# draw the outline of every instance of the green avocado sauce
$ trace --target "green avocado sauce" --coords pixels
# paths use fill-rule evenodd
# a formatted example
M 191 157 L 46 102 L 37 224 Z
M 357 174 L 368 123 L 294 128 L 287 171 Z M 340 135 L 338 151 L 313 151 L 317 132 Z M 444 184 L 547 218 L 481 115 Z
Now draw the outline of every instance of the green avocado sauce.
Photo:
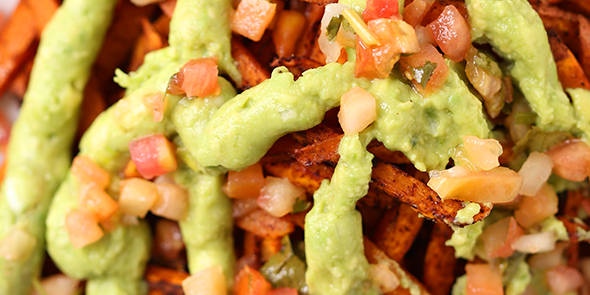
M 36 240 L 35 248 L 29 256 L 17 261 L 10 261 L 0 258 L 0 294 L 27 295 L 32 291 L 32 283 L 40 274 L 44 256 L 45 242 L 45 219 L 53 195 L 66 174 L 70 161 L 70 149 L 75 133 L 84 88 L 89 77 L 91 66 L 95 59 L 109 24 L 116 0 L 95 1 L 77 0 L 65 0 L 43 33 L 36 57 L 30 81 L 19 116 L 12 130 L 7 156 L 10 160 L 7 165 L 6 175 L 0 194 L 0 242 L 12 227 L 16 227 L 33 236 Z
M 79 154 L 88 156 L 97 164 L 112 173 L 113 180 L 129 158 L 129 142 L 136 138 L 156 133 L 172 137 L 175 133 L 171 115 L 180 97 L 167 95 L 164 120 L 157 123 L 153 122 L 152 111 L 145 103 L 145 98 L 153 93 L 165 91 L 170 77 L 189 59 L 217 55 L 221 68 L 236 79 L 240 79 L 231 60 L 229 44 L 230 36 L 229 26 L 219 25 L 194 25 L 202 15 L 185 12 L 202 9 L 209 15 L 229 15 L 229 1 L 193 1 L 181 0 L 177 3 L 170 37 L 172 46 L 152 53 L 146 59 L 145 63 L 137 72 L 130 75 L 118 74 L 118 82 L 128 87 L 127 96 L 98 117 L 82 139 Z M 97 242 L 80 249 L 73 249 L 64 225 L 66 213 L 78 206 L 78 180 L 70 175 L 62 184 L 51 207 L 47 222 L 48 251 L 60 269 L 71 277 L 88 279 L 87 294 L 105 294 L 103 290 L 108 290 L 109 294 L 143 294 L 146 290 L 141 280 L 150 252 L 151 240 L 148 225 L 141 221 L 137 226 L 119 226 Z M 186 241 L 191 273 L 211 265 L 222 265 L 229 286 L 233 279 L 233 242 L 231 236 L 231 203 L 221 191 L 221 176 L 207 175 L 193 175 L 179 177 L 188 188 L 191 202 L 189 210 L 191 217 L 180 223 Z M 199 36 L 206 33 L 215 36 L 215 42 L 209 42 L 206 47 L 200 47 Z M 223 83 L 225 95 L 234 96 L 236 91 L 227 82 Z M 218 214 L 217 222 L 211 223 L 211 216 L 214 212 Z M 175 47 L 174 44 L 191 44 L 191 46 Z M 210 16 L 209 22 L 219 23 Z M 192 214 L 197 209 L 199 213 Z M 197 30 L 210 30 L 205 32 Z
M 366 146 L 372 137 L 356 134 L 343 136 L 338 151 L 341 156 L 331 181 L 324 180 L 321 186 L 314 194 L 314 205 L 305 218 L 305 245 L 308 268 L 306 274 L 306 281 L 308 285 L 310 294 L 378 294 L 377 288 L 368 280 L 368 263 L 364 253 L 361 214 L 355 209 L 356 201 L 366 195 L 371 177 L 373 155 L 366 150 Z
M 548 41 L 547 35 L 540 18 L 536 12 L 526 0 L 465 0 L 472 29 L 472 39 L 476 42 L 488 43 L 492 45 L 495 51 L 509 63 L 509 72 L 533 109 L 538 115 L 537 126 L 547 131 L 553 131 L 557 130 L 570 131 L 576 124 L 574 110 L 558 79 L 556 65 Z

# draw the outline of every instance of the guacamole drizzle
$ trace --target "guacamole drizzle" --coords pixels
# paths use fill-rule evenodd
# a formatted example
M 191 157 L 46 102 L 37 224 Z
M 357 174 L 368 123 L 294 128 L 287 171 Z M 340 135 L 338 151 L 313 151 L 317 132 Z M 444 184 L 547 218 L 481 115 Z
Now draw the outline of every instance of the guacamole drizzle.
M 356 201 L 366 195 L 371 177 L 373 155 L 366 150 L 366 146 L 371 138 L 365 135 L 356 134 L 343 136 L 338 151 L 341 156 L 331 181 L 324 180 L 321 186 L 314 194 L 314 205 L 305 218 L 305 245 L 308 268 L 306 278 L 310 294 L 378 294 L 377 288 L 368 281 L 368 263 L 364 254 L 361 214 L 355 209 Z
M 472 29 L 472 39 L 477 42 L 490 43 L 499 55 L 511 63 L 509 67 L 511 75 L 530 104 L 533 110 L 538 114 L 537 125 L 546 131 L 564 130 L 569 131 L 575 126 L 576 122 L 573 109 L 558 79 L 556 66 L 541 19 L 536 12 L 526 0 L 465 0 Z
M 229 29 L 222 26 L 201 24 L 190 27 L 191 34 L 187 34 L 186 25 L 199 22 L 200 14 L 184 13 L 197 7 L 216 16 L 228 14 L 229 1 L 197 1 L 179 0 L 173 18 L 195 18 L 178 20 L 172 25 L 170 38 L 172 46 L 152 53 L 138 72 L 129 76 L 119 74 L 120 83 L 128 85 L 127 96 L 98 117 L 84 136 L 80 145 L 80 154 L 90 157 L 95 163 L 112 173 L 114 178 L 129 158 L 129 142 L 136 138 L 156 133 L 171 137 L 174 133 L 174 127 L 170 118 L 180 97 L 167 95 L 164 119 L 160 122 L 153 122 L 152 111 L 145 103 L 145 98 L 153 93 L 165 91 L 170 77 L 189 59 L 219 54 L 220 66 L 229 58 L 229 47 L 224 45 L 230 38 Z M 87 294 L 104 294 L 102 290 L 109 290 L 109 294 L 142 294 L 145 288 L 140 281 L 149 255 L 150 239 L 149 229 L 145 221 L 136 226 L 119 226 L 97 242 L 80 249 L 73 249 L 63 222 L 67 213 L 78 206 L 78 181 L 70 174 L 57 193 L 47 220 L 48 251 L 56 263 L 69 276 L 88 279 Z M 212 208 L 211 213 L 205 210 L 194 217 L 195 223 L 188 220 L 182 228 L 191 230 L 198 227 L 197 237 L 187 238 L 190 268 L 193 273 L 206 265 L 219 264 L 224 268 L 229 284 L 233 278 L 233 254 L 230 234 L 212 235 L 198 226 L 210 218 L 216 209 L 221 219 L 226 221 L 214 224 L 217 229 L 224 229 L 231 220 L 229 203 L 221 192 L 221 181 L 218 176 L 204 176 L 188 181 L 192 185 L 198 182 L 197 188 L 190 186 L 192 211 L 196 205 Z M 205 33 L 215 37 L 207 46 L 207 51 L 199 46 L 199 31 L 195 29 L 210 30 Z M 189 46 L 178 47 L 173 44 L 193 44 Z M 213 246 L 217 247 L 214 252 L 207 252 Z M 205 18 L 211 22 L 220 22 L 211 18 Z M 231 73 L 231 66 L 226 65 L 226 69 Z M 236 94 L 232 88 L 229 93 Z M 208 260 L 200 259 L 209 256 Z
M 32 291 L 32 281 L 39 276 L 45 250 L 45 219 L 50 202 L 59 184 L 65 176 L 70 162 L 70 148 L 75 134 L 79 110 L 83 96 L 83 91 L 90 74 L 90 68 L 97 55 L 110 21 L 112 12 L 117 1 L 113 0 L 96 1 L 76 0 L 65 0 L 42 34 L 30 81 L 19 116 L 12 130 L 7 156 L 10 160 L 7 165 L 6 175 L 0 194 L 0 243 L 13 226 L 25 231 L 36 239 L 35 247 L 31 255 L 19 261 L 8 261 L 0 258 L 0 294 L 27 295 Z

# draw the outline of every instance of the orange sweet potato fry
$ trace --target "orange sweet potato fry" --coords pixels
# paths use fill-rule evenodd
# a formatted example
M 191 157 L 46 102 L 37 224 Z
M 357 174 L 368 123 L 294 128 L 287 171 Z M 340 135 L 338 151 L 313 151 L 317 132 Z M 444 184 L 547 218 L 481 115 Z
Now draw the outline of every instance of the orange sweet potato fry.
M 444 295 L 449 294 L 455 279 L 454 271 L 456 263 L 456 259 L 454 253 L 454 249 L 445 245 L 445 242 L 449 239 L 453 233 L 453 230 L 445 224 L 441 223 L 436 223 L 431 233 L 426 252 L 423 269 L 424 269 L 422 281 L 428 290 L 434 295 Z
M 548 32 L 549 40 L 558 71 L 558 77 L 564 88 L 580 88 L 590 89 L 590 84 L 584 73 L 583 69 L 572 52 L 568 48 L 561 40 L 558 36 L 556 32 L 549 30 Z
M 40 35 L 43 30 L 59 6 L 60 5 L 57 0 L 28 0 L 27 3 L 30 8 L 35 16 L 37 28 L 37 34 Z
M 326 5 L 332 3 L 336 3 L 339 1 L 335 0 L 304 0 L 302 1 L 318 5 Z
M 299 149 L 297 149 L 293 152 L 292 157 L 302 164 L 308 166 L 318 164 L 318 163 L 329 162 L 333 164 L 337 163 L 339 156 L 338 151 L 338 147 L 343 135 L 340 134 L 325 140 L 318 143 L 311 144 Z
M 8 87 L 10 82 L 21 66 L 30 56 L 32 56 L 36 47 L 37 29 L 37 25 L 34 14 L 27 4 L 27 1 L 21 1 L 14 12 L 12 16 L 8 21 L 0 33 L 0 93 L 3 93 Z
M 536 9 L 544 25 L 545 29 L 555 32 L 568 47 L 578 56 L 581 50 L 579 34 L 579 20 L 576 14 L 564 11 L 558 8 L 553 6 L 542 5 L 536 8 Z
M 273 216 L 260 209 L 256 210 L 243 217 L 236 220 L 236 225 L 241 228 L 254 234 L 260 237 L 272 238 L 281 237 L 294 231 L 294 227 L 293 223 L 289 221 L 287 217 L 279 218 Z
M 154 28 L 158 31 L 158 33 L 166 39 L 168 39 L 170 27 L 170 23 L 171 19 L 163 13 L 153 24 Z
M 10 84 L 9 90 L 18 97 L 23 98 L 25 93 L 28 86 L 29 81 L 34 59 L 31 56 L 20 68 Z
M 578 212 L 582 205 L 582 201 L 584 198 L 584 193 L 585 193 L 583 189 L 579 189 L 581 190 L 571 190 L 567 192 L 567 196 L 563 210 L 564 215 L 571 218 L 576 217 L 578 216 Z
M 149 295 L 180 295 L 184 294 L 182 288 L 182 281 L 190 275 L 187 273 L 178 271 L 164 268 L 153 265 L 148 265 L 145 276 L 145 279 L 149 287 Z
M 306 19 L 306 23 L 305 28 L 299 40 L 296 50 L 296 56 L 306 57 L 310 57 L 310 55 L 315 43 L 317 43 L 318 35 L 320 24 L 321 19 L 324 13 L 324 7 L 320 5 L 307 5 L 305 12 Z
M 164 38 L 152 24 L 145 18 L 141 18 L 142 33 L 138 39 L 135 45 L 131 59 L 129 67 L 129 71 L 135 71 L 143 63 L 145 55 L 150 52 L 164 47 L 168 44 Z
M 159 3 L 160 8 L 164 14 L 165 15 L 169 18 L 172 18 L 173 12 L 176 5 L 177 0 L 167 0 Z
M 101 91 L 101 86 L 98 80 L 95 75 L 92 75 L 89 80 L 84 91 L 84 97 L 82 103 L 81 109 L 81 113 L 79 118 L 77 134 L 79 139 L 83 135 L 85 131 L 89 128 L 92 123 L 106 108 L 106 106 L 103 93 Z
M 586 77 L 590 76 L 590 21 L 586 17 L 579 15 L 579 29 L 580 47 L 580 51 L 577 55 L 584 70 Z
M 242 76 L 242 80 L 239 88 L 243 89 L 247 89 L 257 85 L 270 77 L 270 73 L 264 68 L 261 65 L 258 61 L 246 47 L 236 40 L 232 38 L 232 55 L 235 60 L 237 64 L 237 67 L 240 72 Z
M 373 234 L 372 239 L 389 257 L 396 261 L 400 262 L 412 245 L 418 234 L 422 226 L 424 219 L 420 217 L 415 211 L 405 204 L 400 204 L 400 207 L 394 207 L 385 212 L 378 224 Z
M 276 254 L 281 250 L 282 246 L 281 239 L 283 237 L 265 237 L 267 238 L 262 238 L 260 245 L 260 254 L 261 260 L 262 262 L 266 262 L 270 257 Z
M 415 210 L 430 219 L 434 219 L 449 224 L 460 226 L 465 226 L 454 219 L 458 211 L 464 207 L 461 201 L 453 200 L 446 200 L 443 202 L 437 194 L 429 187 L 424 183 L 391 164 L 376 159 L 372 174 L 373 184 L 380 190 L 411 206 Z M 474 216 L 474 221 L 480 221 L 490 213 L 491 208 L 481 204 L 481 209 L 479 213 Z

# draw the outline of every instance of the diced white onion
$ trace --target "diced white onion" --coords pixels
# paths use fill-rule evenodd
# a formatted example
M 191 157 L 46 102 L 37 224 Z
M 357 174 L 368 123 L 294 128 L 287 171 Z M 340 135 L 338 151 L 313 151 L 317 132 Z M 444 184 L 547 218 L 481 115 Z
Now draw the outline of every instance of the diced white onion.
M 555 248 L 556 239 L 554 233 L 549 231 L 550 232 L 545 232 L 534 234 L 525 235 L 514 241 L 511 245 L 513 249 L 522 253 L 538 253 L 550 251 Z
M 299 199 L 305 200 L 305 191 L 301 188 L 294 185 L 287 179 L 283 178 L 271 177 L 270 176 L 265 178 L 265 185 L 261 191 L 257 201 L 260 208 L 261 208 L 270 214 L 277 217 L 281 217 L 291 212 L 296 201 Z
M 8 233 L 0 243 L 0 257 L 10 261 L 22 260 L 26 260 L 31 254 L 37 242 L 37 238 L 26 231 L 15 226 L 13 226 Z
M 518 173 L 523 177 L 523 184 L 519 192 L 521 194 L 527 196 L 535 196 L 537 193 L 550 176 L 554 165 L 551 159 L 548 155 L 534 151 L 529 156 Z
M 66 276 L 67 275 L 60 274 L 47 277 L 41 280 L 41 285 L 44 291 L 43 295 L 73 295 L 77 292 L 80 281 Z M 41 295 L 36 289 L 31 295 Z
M 499 166 L 499 162 L 498 158 L 502 153 L 502 147 L 498 140 L 494 139 L 481 139 L 475 136 L 464 136 L 463 138 L 466 155 L 471 163 L 476 166 L 480 169 L 486 170 L 490 170 L 494 168 Z
M 183 188 L 176 184 L 168 183 L 161 183 L 156 185 L 158 194 L 157 198 L 150 210 L 156 215 L 177 221 L 183 219 L 187 208 L 188 208 L 188 194 Z
M 227 289 L 222 267 L 218 265 L 213 266 L 199 271 L 185 279 L 182 283 L 183 292 L 187 295 L 227 295 Z
M 338 114 L 339 123 L 346 135 L 354 134 L 363 130 L 373 123 L 377 116 L 376 111 L 376 100 L 369 92 L 359 87 L 354 87 L 342 95 L 340 103 L 340 110 Z
M 121 186 L 119 202 L 120 208 L 122 212 L 143 218 L 155 202 L 158 196 L 157 188 L 155 184 L 147 180 L 138 178 L 131 178 L 121 182 Z
M 258 208 L 257 198 L 245 198 L 243 199 L 235 199 L 233 200 L 232 211 L 232 217 L 235 218 L 239 218 L 244 216 L 252 212 Z
M 390 268 L 383 264 L 371 264 L 369 270 L 369 276 L 380 288 L 383 293 L 387 293 L 391 292 L 397 288 L 400 284 L 399 280 L 393 271 L 389 269 Z
M 325 11 L 321 21 L 321 27 L 320 29 L 321 33 L 318 40 L 318 44 L 321 50 L 326 56 L 326 63 L 334 62 L 338 60 L 340 54 L 343 47 L 338 41 L 330 42 L 327 37 L 327 33 L 326 29 L 333 17 L 337 17 L 342 14 L 344 10 L 351 7 L 341 4 L 333 3 L 325 6 Z

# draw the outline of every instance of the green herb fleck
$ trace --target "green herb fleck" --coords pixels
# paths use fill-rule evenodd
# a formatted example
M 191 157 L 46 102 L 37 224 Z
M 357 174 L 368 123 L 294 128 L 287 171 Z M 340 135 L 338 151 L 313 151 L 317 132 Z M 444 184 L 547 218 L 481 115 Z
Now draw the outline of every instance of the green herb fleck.
M 337 36 L 337 34 L 343 19 L 342 15 L 338 15 L 340 16 L 334 16 L 330 21 L 327 27 L 326 28 L 326 34 L 328 41 L 333 42 L 334 42 Z
M 573 137 L 571 133 L 562 131 L 546 132 L 541 129 L 537 127 L 533 126 L 526 134 L 522 139 L 517 142 L 513 148 L 513 152 L 517 154 L 524 151 L 530 152 L 535 151 L 540 152 L 544 152 L 553 146 L 568 139 L 572 139 Z
M 535 113 L 527 112 L 516 112 L 514 116 L 515 122 L 517 124 L 527 125 L 535 123 L 537 116 Z
M 298 199 L 293 205 L 293 210 L 292 212 L 293 214 L 305 211 L 306 210 L 311 206 L 311 204 L 309 201 L 308 203 L 306 199 Z
M 305 281 L 306 264 L 298 256 L 294 254 L 289 237 L 288 235 L 282 238 L 282 248 L 280 252 L 272 256 L 260 269 L 261 274 L 276 287 L 288 287 L 297 289 L 300 294 L 307 294 L 307 287 Z
M 431 61 L 426 61 L 426 63 L 422 66 L 414 68 L 412 68 L 413 73 L 412 74 L 413 78 L 420 84 L 423 89 L 427 87 L 426 86 L 430 78 L 434 72 L 438 64 L 434 63 L 429 62 Z

